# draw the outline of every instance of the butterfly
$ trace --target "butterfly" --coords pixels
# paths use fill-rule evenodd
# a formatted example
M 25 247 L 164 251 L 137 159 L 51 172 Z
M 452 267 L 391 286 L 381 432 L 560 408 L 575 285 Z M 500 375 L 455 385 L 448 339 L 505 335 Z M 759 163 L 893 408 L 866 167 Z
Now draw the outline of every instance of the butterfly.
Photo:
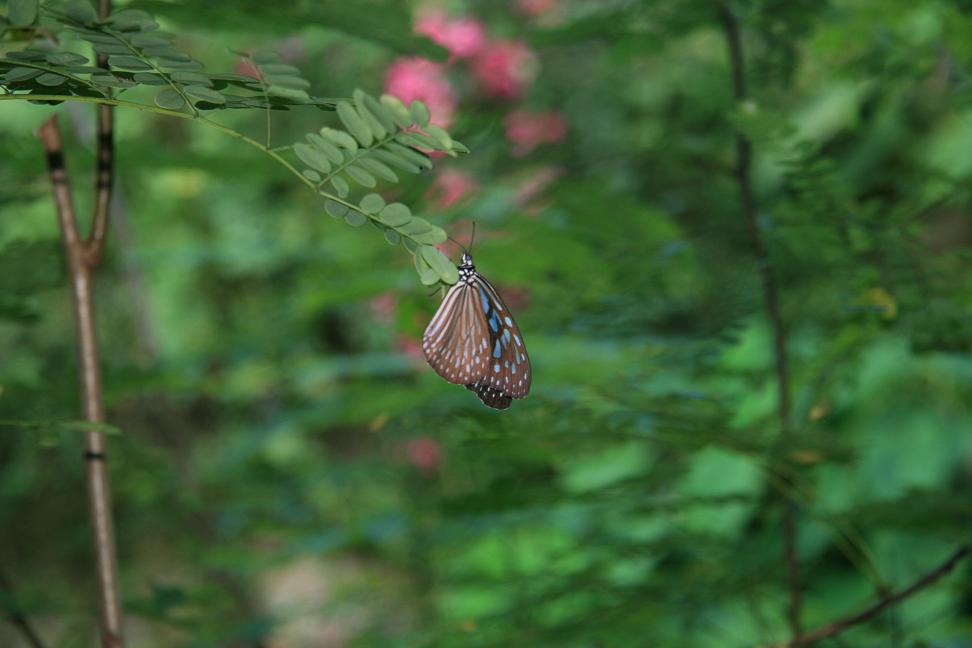
M 496 409 L 507 409 L 513 400 L 523 398 L 529 393 L 532 375 L 530 362 L 521 333 L 511 314 L 492 285 L 474 267 L 472 256 L 464 251 L 458 268 L 460 280 L 449 289 L 423 335 L 423 351 L 430 366 L 448 382 L 463 385 L 477 395 L 486 406 Z

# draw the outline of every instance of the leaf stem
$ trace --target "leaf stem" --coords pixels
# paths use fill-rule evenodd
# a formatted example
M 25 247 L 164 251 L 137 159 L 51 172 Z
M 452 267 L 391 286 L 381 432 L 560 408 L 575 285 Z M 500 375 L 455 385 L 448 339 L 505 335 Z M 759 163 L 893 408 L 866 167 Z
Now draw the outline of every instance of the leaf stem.
M 752 250 L 755 257 L 763 288 L 764 304 L 772 327 L 777 389 L 777 408 L 781 435 L 785 438 L 791 431 L 790 371 L 788 362 L 786 333 L 782 315 L 779 281 L 759 225 L 759 211 L 751 180 L 752 144 L 743 133 L 737 131 L 735 138 L 736 158 L 735 173 L 740 195 L 741 207 L 749 233 Z M 796 637 L 801 634 L 801 591 L 797 542 L 797 505 L 791 498 L 784 503 L 784 561 L 787 578 L 788 598 L 787 614 L 791 636 Z M 748 99 L 743 48 L 740 24 L 727 0 L 722 0 L 720 14 L 726 40 L 731 73 L 733 96 L 738 105 Z
M 370 152 L 395 140 L 398 135 L 403 131 L 397 131 L 390 134 L 381 140 L 373 142 L 371 146 L 367 147 L 359 148 L 360 154 L 356 155 L 352 154 L 351 158 L 347 160 L 337 167 L 331 172 L 326 175 L 317 185 L 322 186 L 329 181 L 339 173 L 343 171 L 351 164 L 364 157 L 365 154 Z
M 891 606 L 897 604 L 937 581 L 953 570 L 958 563 L 968 554 L 970 550 L 968 546 L 961 546 L 944 562 L 919 578 L 907 587 L 896 592 L 885 595 L 881 600 L 861 612 L 841 618 L 799 636 L 784 644 L 779 644 L 776 648 L 792 648 L 809 645 L 826 638 L 835 636 L 854 626 L 864 623 Z

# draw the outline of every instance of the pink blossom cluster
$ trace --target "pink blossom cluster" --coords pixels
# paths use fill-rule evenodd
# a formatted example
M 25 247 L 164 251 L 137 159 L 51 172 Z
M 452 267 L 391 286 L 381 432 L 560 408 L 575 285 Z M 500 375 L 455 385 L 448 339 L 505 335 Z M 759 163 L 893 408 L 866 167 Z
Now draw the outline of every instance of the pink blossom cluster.
M 418 57 L 398 58 L 386 72 L 385 91 L 398 97 L 407 104 L 417 99 L 426 103 L 430 110 L 432 123 L 444 127 L 451 126 L 460 95 L 447 74 L 462 63 L 467 65 L 476 88 L 481 95 L 499 101 L 515 101 L 521 98 L 539 73 L 539 62 L 533 51 L 521 40 L 493 39 L 482 22 L 470 16 L 451 16 L 438 8 L 426 7 L 418 12 L 414 27 L 415 32 L 426 36 L 449 51 L 449 59 L 444 65 Z M 520 157 L 527 155 L 539 145 L 557 142 L 566 135 L 567 120 L 559 111 L 532 112 L 519 108 L 513 110 L 506 119 L 506 133 L 513 155 Z M 436 203 L 443 208 L 453 204 L 466 194 L 458 188 L 465 188 L 466 192 L 475 189 L 476 183 L 471 178 L 461 179 L 456 170 L 451 176 L 440 179 L 435 190 L 441 198 Z M 520 13 L 533 17 L 549 12 L 557 7 L 559 0 L 514 0 L 515 7 Z
M 396 59 L 386 72 L 385 92 L 399 97 L 406 105 L 417 99 L 423 102 L 429 107 L 431 123 L 446 128 L 451 125 L 457 102 L 457 94 L 452 84 L 447 78 L 444 65 L 419 57 L 410 57 Z
M 540 112 L 529 111 L 524 109 L 518 109 L 509 113 L 504 121 L 506 137 L 511 142 L 513 156 L 521 157 L 526 155 L 539 145 L 560 141 L 566 135 L 568 124 L 562 113 L 554 111 Z
M 486 35 L 484 27 L 481 22 L 472 18 L 450 18 L 443 12 L 436 10 L 424 9 L 420 11 L 414 27 L 416 33 L 425 35 L 448 50 L 452 59 L 462 59 L 471 58 L 479 54 L 486 44 Z
M 489 43 L 472 62 L 472 70 L 480 88 L 487 96 L 504 100 L 514 100 L 520 97 L 524 90 L 536 78 L 538 71 L 538 65 L 536 57 L 526 44 L 513 40 L 500 40 Z

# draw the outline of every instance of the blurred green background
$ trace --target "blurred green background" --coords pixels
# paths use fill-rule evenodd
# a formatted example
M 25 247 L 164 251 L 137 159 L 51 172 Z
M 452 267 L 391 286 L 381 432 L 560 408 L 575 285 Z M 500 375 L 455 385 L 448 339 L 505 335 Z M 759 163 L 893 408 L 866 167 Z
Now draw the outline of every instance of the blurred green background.
M 355 229 L 327 216 L 317 199 L 269 159 L 212 129 L 155 115 L 118 110 L 118 178 L 107 259 L 98 274 L 97 303 L 109 420 L 121 430 L 109 443 L 126 622 L 131 646 L 392 647 L 438 646 L 693 647 L 756 646 L 787 639 L 781 492 L 797 501 L 806 627 L 868 606 L 879 589 L 905 586 L 969 539 L 972 522 L 972 194 L 972 3 L 940 0 L 739 0 L 750 100 L 735 104 L 718 4 L 701 0 L 501 0 L 404 4 L 393 0 L 275 3 L 220 1 L 115 3 L 150 10 L 206 68 L 247 73 L 228 50 L 273 49 L 302 70 L 319 96 L 348 97 L 355 87 L 427 100 L 434 118 L 473 150 L 467 157 L 437 159 L 435 171 L 380 189 L 466 243 L 476 222 L 475 260 L 516 314 L 534 363 L 533 393 L 504 412 L 488 411 L 471 393 L 442 381 L 423 361 L 420 337 L 440 298 L 418 282 L 408 254 L 368 228 Z M 78 428 L 59 423 L 80 419 L 69 291 L 36 126 L 59 112 L 81 213 L 90 211 L 94 109 L 79 103 L 50 107 L 7 101 L 0 108 L 0 571 L 7 583 L 0 609 L 28 615 L 50 647 L 95 646 L 96 601 Z M 967 564 L 951 576 L 824 646 L 972 647 L 972 578 Z M 779 276 L 792 372 L 795 431 L 779 437 L 770 327 L 733 171 L 735 129 L 752 139 L 760 228 Z M 273 141 L 286 144 L 337 119 L 307 107 L 273 114 Z M 237 110 L 213 118 L 262 139 L 264 113 Z M 0 624 L 0 646 L 24 646 L 13 626 Z

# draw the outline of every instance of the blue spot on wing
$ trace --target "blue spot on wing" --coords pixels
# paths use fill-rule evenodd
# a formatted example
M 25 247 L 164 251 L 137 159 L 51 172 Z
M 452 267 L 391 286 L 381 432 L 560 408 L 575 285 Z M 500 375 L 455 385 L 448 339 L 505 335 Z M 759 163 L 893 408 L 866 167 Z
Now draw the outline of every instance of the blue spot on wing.
M 479 290 L 482 302 L 482 305 L 484 314 L 488 314 L 490 310 L 488 297 L 484 289 L 480 287 Z
M 501 357 L 502 352 L 500 342 L 497 338 L 493 352 L 493 357 L 497 358 Z
M 499 319 L 495 312 L 493 312 L 489 320 L 489 324 L 491 328 L 494 332 L 498 332 L 499 324 Z

